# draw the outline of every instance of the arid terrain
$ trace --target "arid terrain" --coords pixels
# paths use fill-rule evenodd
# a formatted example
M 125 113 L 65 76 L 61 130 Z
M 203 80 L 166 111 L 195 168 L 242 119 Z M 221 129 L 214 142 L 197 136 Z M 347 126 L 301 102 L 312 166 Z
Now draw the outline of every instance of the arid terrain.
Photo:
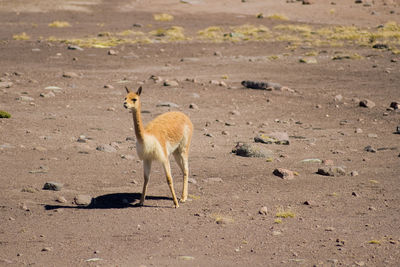
M 398 0 L 355 0 L 312 1 L 308 4 L 293 0 L 235 1 L 188 0 L 46 1 L 0 0 L 0 111 L 4 111 L 0 122 L 0 266 L 400 266 L 400 128 L 400 4 Z M 154 162 L 144 208 L 138 206 L 143 182 L 143 166 L 136 153 L 132 116 L 123 106 L 126 86 L 134 90 L 143 86 L 141 97 L 144 123 L 169 110 L 180 110 L 192 119 L 194 130 L 189 161 L 190 169 L 189 200 L 175 210 L 161 165 Z M 248 145 L 258 152 L 267 152 L 266 157 L 243 157 L 232 152 L 239 143 Z M 180 198 L 183 176 L 171 157 L 175 189 Z M 256 143 L 254 137 L 267 138 L 275 133 L 285 137 L 283 143 Z M 262 90 L 244 87 L 241 81 L 254 81 Z M 285 176 L 276 172 L 284 168 Z

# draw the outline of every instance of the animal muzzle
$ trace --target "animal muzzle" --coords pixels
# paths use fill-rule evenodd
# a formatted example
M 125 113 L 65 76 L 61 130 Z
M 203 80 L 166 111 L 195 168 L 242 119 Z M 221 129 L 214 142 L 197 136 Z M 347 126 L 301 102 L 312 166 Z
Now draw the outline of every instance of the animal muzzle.
M 126 102 L 125 101 L 123 105 L 127 110 L 128 107 Z

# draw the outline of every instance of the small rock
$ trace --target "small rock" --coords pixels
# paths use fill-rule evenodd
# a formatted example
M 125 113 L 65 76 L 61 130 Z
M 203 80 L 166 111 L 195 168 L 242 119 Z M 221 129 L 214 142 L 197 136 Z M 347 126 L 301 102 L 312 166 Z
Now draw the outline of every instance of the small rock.
M 120 155 L 122 159 L 133 160 L 135 160 L 135 156 L 131 155 Z
M 290 180 L 292 180 L 294 177 L 295 173 L 292 171 L 286 169 L 280 168 L 278 168 L 273 171 L 273 174 L 283 179 Z
M 346 175 L 346 174 L 345 170 L 341 167 L 320 167 L 322 168 L 318 168 L 317 174 L 319 174 L 325 176 L 342 176 Z
M 9 88 L 14 84 L 12 82 L 0 81 L 0 88 Z
M 34 98 L 27 96 L 21 96 L 15 99 L 17 100 L 29 102 L 30 101 L 34 101 Z
M 74 72 L 64 72 L 62 76 L 65 78 L 76 78 L 80 76 L 76 73 Z
M 77 142 L 81 143 L 85 143 L 89 140 L 88 139 L 85 135 L 80 135 L 77 140 Z
M 257 146 L 251 144 L 243 143 L 238 143 L 232 151 L 234 153 L 239 156 L 248 157 L 254 157 L 269 158 L 273 158 L 273 152 L 270 150 Z
M 259 210 L 259 214 L 263 215 L 267 215 L 268 213 L 268 208 L 265 206 L 264 206 Z
M 77 195 L 74 199 L 75 204 L 79 206 L 86 206 L 90 205 L 92 201 L 92 197 L 88 195 Z
M 253 139 L 255 140 L 253 141 L 267 144 L 272 144 L 289 145 L 289 137 L 287 133 L 285 132 L 274 132 L 267 135 L 268 134 L 261 134 Z
M 49 86 L 43 89 L 48 90 L 50 90 L 54 92 L 61 92 L 62 90 L 62 88 L 55 86 Z
M 307 58 L 303 58 L 299 59 L 300 64 L 301 63 L 310 64 L 317 64 L 317 59 L 314 57 L 305 57 Z
M 282 87 L 283 86 L 278 83 L 269 82 L 265 82 L 253 81 L 245 80 L 240 83 L 245 87 L 250 89 L 254 89 L 265 90 L 270 91 L 274 89 L 277 90 L 281 90 Z
M 322 165 L 323 164 L 326 166 L 333 166 L 334 164 L 333 160 L 327 159 L 326 159 L 322 161 Z
M 221 132 L 221 134 L 226 136 L 229 135 L 229 132 L 228 132 L 224 130 L 224 131 Z
M 96 148 L 96 150 L 104 152 L 109 152 L 107 153 L 115 152 L 118 150 L 112 146 L 108 144 L 103 144 L 105 145 L 101 145 Z
M 325 228 L 325 231 L 335 231 L 335 228 L 333 227 L 329 227 Z
M 63 188 L 63 184 L 55 182 L 46 182 L 43 187 L 43 190 L 46 190 L 59 191 Z
M 355 133 L 359 133 L 357 134 L 363 133 L 363 130 L 361 128 L 357 128 L 355 131 Z
M 378 138 L 378 135 L 377 134 L 373 134 L 371 133 L 367 135 L 369 138 Z
M 352 196 L 359 197 L 359 194 L 356 192 L 352 192 Z
M 175 87 L 179 86 L 179 83 L 177 81 L 173 80 L 165 80 L 163 84 L 165 86 Z
M 48 98 L 55 97 L 55 93 L 54 95 L 53 91 L 51 91 L 47 93 L 41 93 L 40 96 L 44 98 Z
M 66 203 L 67 201 L 65 197 L 61 196 L 57 197 L 56 201 L 59 203 Z
M 354 177 L 354 176 L 358 176 L 359 175 L 358 171 L 353 171 L 349 174 Z
M 360 107 L 371 108 L 375 107 L 375 103 L 373 101 L 366 99 L 365 100 L 361 100 L 359 103 L 359 105 Z
M 395 110 L 399 109 L 400 101 L 393 101 L 395 102 L 391 102 L 390 107 L 394 109 Z
M 113 51 L 112 49 L 108 51 L 108 55 L 117 55 L 120 53 L 118 51 L 114 50 Z
M 111 85 L 107 84 L 103 86 L 105 87 L 103 88 L 109 89 L 113 89 L 115 88 Z
M 316 203 L 315 202 L 311 200 L 306 200 L 308 201 L 304 201 L 303 204 L 303 205 L 312 206 L 316 206 Z
M 53 250 L 53 248 L 51 247 L 44 247 L 44 249 L 43 247 L 41 251 L 44 252 L 48 252 Z
M 69 45 L 68 48 L 70 50 L 74 50 L 83 51 L 84 49 L 76 45 Z
M 208 182 L 214 183 L 217 182 L 223 182 L 222 178 L 216 177 L 211 177 L 213 178 L 208 178 L 203 181 Z
M 365 151 L 373 153 L 376 153 L 378 151 L 376 149 L 369 145 L 365 147 L 364 150 Z
M 302 0 L 302 4 L 305 5 L 310 5 L 315 3 L 311 0 Z
M 396 127 L 396 131 L 395 134 L 400 134 L 400 125 Z
M 343 101 L 343 96 L 339 94 L 340 95 L 336 95 L 334 99 L 336 101 L 334 102 L 339 102 Z
M 192 103 L 189 105 L 190 110 L 191 109 L 198 110 L 199 108 L 196 104 Z
M 176 104 L 171 102 L 162 102 L 158 104 L 155 106 L 160 107 L 168 107 L 177 108 L 180 106 Z

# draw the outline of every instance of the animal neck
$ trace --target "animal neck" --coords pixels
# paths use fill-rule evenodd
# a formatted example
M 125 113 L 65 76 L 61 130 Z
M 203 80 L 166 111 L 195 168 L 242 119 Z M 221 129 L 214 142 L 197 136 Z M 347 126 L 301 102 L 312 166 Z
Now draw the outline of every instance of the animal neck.
M 140 109 L 134 109 L 136 110 L 132 110 L 135 133 L 137 140 L 138 141 L 142 143 L 143 143 L 145 130 L 144 129 L 141 117 L 141 113 Z

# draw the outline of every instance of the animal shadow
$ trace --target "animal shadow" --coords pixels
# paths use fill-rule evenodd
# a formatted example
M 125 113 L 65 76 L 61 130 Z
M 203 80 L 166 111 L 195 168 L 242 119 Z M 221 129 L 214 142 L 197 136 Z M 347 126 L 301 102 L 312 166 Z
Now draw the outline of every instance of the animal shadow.
M 45 210 L 53 210 L 62 208 L 64 209 L 68 208 L 77 209 L 120 209 L 125 208 L 140 207 L 138 201 L 142 195 L 139 193 L 114 193 L 112 194 L 108 194 L 99 196 L 92 199 L 90 204 L 86 206 L 82 206 L 76 205 L 78 206 L 56 205 L 44 205 Z M 172 200 L 172 198 L 160 196 L 146 196 L 146 199 L 151 200 Z M 143 205 L 146 207 L 157 207 L 155 206 Z

